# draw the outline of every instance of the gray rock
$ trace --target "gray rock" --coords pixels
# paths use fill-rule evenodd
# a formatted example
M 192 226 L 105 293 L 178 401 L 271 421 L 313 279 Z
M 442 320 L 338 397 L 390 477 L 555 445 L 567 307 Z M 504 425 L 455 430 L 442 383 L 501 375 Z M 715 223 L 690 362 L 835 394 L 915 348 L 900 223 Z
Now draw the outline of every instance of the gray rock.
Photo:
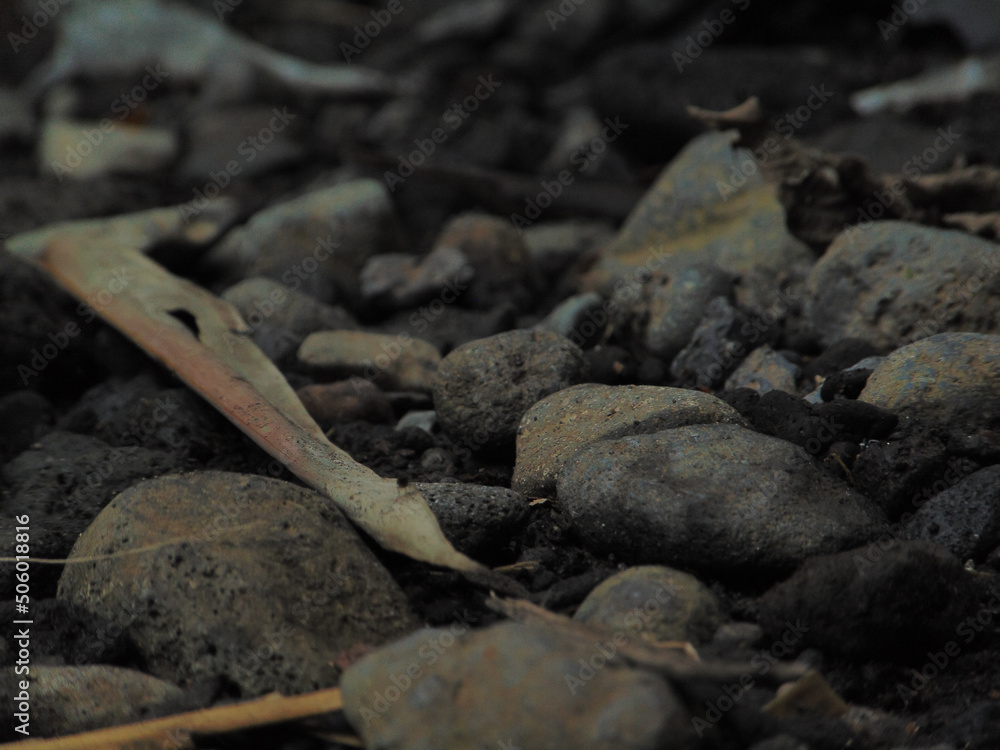
M 613 226 L 606 222 L 573 220 L 559 222 L 541 223 L 525 228 L 522 232 L 522 237 L 534 264 L 543 278 L 555 278 L 588 252 L 604 245 L 614 236 Z
M 674 272 L 698 263 L 711 263 L 725 271 L 736 274 L 755 268 L 777 271 L 811 259 L 812 255 L 806 246 L 788 232 L 784 213 L 773 187 L 766 184 L 747 150 L 733 147 L 735 132 L 705 134 L 693 139 L 672 161 L 629 216 L 614 240 L 602 249 L 600 259 L 586 279 L 589 288 L 607 289 L 623 283 L 635 287 L 653 271 Z M 749 162 L 753 170 L 750 177 L 745 177 L 740 168 Z M 635 121 L 623 115 L 621 120 L 631 123 Z M 676 68 L 669 60 L 666 67 Z M 622 112 L 612 107 L 606 111 Z
M 179 138 L 174 130 L 150 126 L 134 127 L 106 119 L 101 121 L 84 121 L 50 120 L 42 126 L 38 148 L 38 167 L 41 172 L 63 179 L 88 180 L 112 174 L 130 174 L 148 176 L 170 165 L 175 159 L 179 150 Z M 95 146 L 86 134 L 100 134 L 100 139 L 92 135 Z
M 380 424 L 389 424 L 396 420 L 389 400 L 381 390 L 370 381 L 361 378 L 353 377 L 349 379 L 332 383 L 321 383 L 304 386 L 296 390 L 296 394 L 312 417 L 324 431 L 329 429 L 336 420 L 363 420 Z
M 886 357 L 882 356 L 874 356 L 870 357 L 866 357 L 845 370 L 846 371 L 870 369 L 874 371 L 881 363 L 885 361 Z M 802 398 L 810 404 L 820 404 L 824 402 L 821 394 L 822 388 L 822 382 L 811 392 Z
M 680 571 L 661 566 L 642 566 L 628 569 L 607 579 L 594 589 L 581 604 L 574 616 L 574 620 L 599 625 L 613 631 L 620 631 L 630 638 L 636 635 L 659 641 L 689 641 L 697 645 L 711 640 L 723 617 L 722 608 L 716 596 L 695 577 Z
M 710 301 L 714 298 L 727 296 L 733 288 L 733 276 L 710 264 L 698 264 L 667 275 L 655 275 L 644 286 L 644 299 L 636 311 L 640 320 L 647 321 L 639 337 L 644 347 L 651 353 L 668 362 L 672 361 L 690 341 L 695 332 Z
M 32 664 L 30 668 L 30 734 L 46 737 L 62 736 L 140 721 L 196 708 L 186 703 L 184 692 L 174 684 L 131 669 L 102 665 L 74 666 L 48 666 Z M 26 677 L 14 675 L 14 668 L 0 670 L 0 694 L 12 697 L 17 694 L 17 683 Z M 5 727 L 0 738 L 7 739 L 22 738 L 20 734 L 9 733 Z
M 293 290 L 301 290 L 318 300 L 329 303 L 337 295 L 350 298 L 355 292 L 358 273 L 369 258 L 380 253 L 391 252 L 402 246 L 402 233 L 397 223 L 389 193 L 382 182 L 364 179 L 313 191 L 300 197 L 284 201 L 258 212 L 244 225 L 231 230 L 204 258 L 209 267 L 219 268 L 233 281 L 261 275 L 282 282 Z
M 582 351 L 569 340 L 549 332 L 517 330 L 474 341 L 457 348 L 445 357 L 438 370 L 433 389 L 434 403 L 442 430 L 475 449 L 513 444 L 522 415 L 541 398 L 586 379 L 587 366 Z
M 899 542 L 886 535 L 866 547 L 811 559 L 788 579 L 770 589 L 760 600 L 760 621 L 767 639 L 781 640 L 790 622 L 804 632 L 794 641 L 794 652 L 810 646 L 862 660 L 875 658 L 881 661 L 904 656 L 926 659 L 926 649 L 940 650 L 950 639 L 957 640 L 956 629 L 975 608 L 974 574 L 963 569 L 962 562 L 940 547 L 923 541 Z
M 325 304 L 304 293 L 272 279 L 261 277 L 254 277 L 240 282 L 226 289 L 220 296 L 235 307 L 251 330 L 251 339 L 272 361 L 285 363 L 292 358 L 307 335 L 322 330 L 356 329 L 357 323 L 344 308 Z
M 476 559 L 482 551 L 494 551 L 505 546 L 527 515 L 528 501 L 522 494 L 504 488 L 458 483 L 416 483 L 416 488 L 423 494 L 446 536 L 458 550 Z
M 456 624 L 447 629 L 424 629 L 369 655 L 347 668 L 341 682 L 346 716 L 368 746 L 396 750 L 458 750 L 476 745 L 486 747 L 586 748 L 590 750 L 677 750 L 688 747 L 691 731 L 689 714 L 667 681 L 655 674 L 626 668 L 617 661 L 608 662 L 596 643 L 566 637 L 539 627 L 507 622 L 470 633 L 466 624 Z
M 51 430 L 55 415 L 55 409 L 45 397 L 35 391 L 26 389 L 10 392 L 0 397 L 0 422 L 3 426 L 3 432 L 0 436 L 0 466 L 5 463 L 26 449 L 39 438 Z
M 902 536 L 907 539 L 923 539 L 943 546 L 961 560 L 981 559 L 1000 544 L 1000 466 L 992 466 L 974 473 L 953 486 L 934 496 L 922 506 L 903 526 Z
M 797 379 L 801 371 L 800 367 L 788 361 L 784 356 L 765 345 L 751 352 L 726 381 L 725 386 L 726 390 L 747 387 L 757 391 L 762 394 L 772 390 L 795 392 Z
M 430 392 L 442 359 L 438 351 L 430 342 L 405 334 L 389 335 L 344 330 L 316 332 L 307 337 L 297 353 L 300 362 L 318 374 L 331 378 L 345 378 L 356 376 L 369 380 L 386 389 L 407 391 Z
M 188 145 L 186 156 L 176 169 L 177 176 L 203 192 L 212 184 L 225 191 L 231 182 L 263 174 L 268 171 L 302 160 L 306 149 L 292 138 L 292 128 L 286 127 L 281 118 L 275 119 L 278 108 L 262 105 L 244 105 L 213 108 L 197 114 L 185 122 Z M 283 126 L 279 129 L 271 127 L 272 123 Z
M 688 344 L 677 355 L 671 364 L 671 373 L 680 382 L 700 387 L 719 388 L 758 342 L 758 337 L 753 336 L 752 323 L 744 312 L 730 304 L 726 297 L 716 297 L 705 307 L 702 318 Z
M 661 431 L 665 429 L 696 424 L 723 422 L 745 425 L 744 421 L 734 409 L 712 395 L 690 390 L 653 386 L 613 386 L 586 384 L 561 390 L 542 399 L 525 413 L 518 430 L 516 459 L 511 487 L 530 497 L 552 495 L 564 464 L 586 446 L 600 440 Z
M 95 438 L 54 430 L 2 468 L 3 481 L 10 488 L 3 504 L 4 521 L 0 539 L 7 549 L 13 549 L 15 529 L 9 518 L 23 514 L 30 517 L 32 556 L 56 559 L 65 559 L 78 537 L 111 499 L 118 493 L 142 479 L 177 470 L 183 466 L 177 456 L 166 452 L 138 447 L 114 448 Z M 32 569 L 32 595 L 39 598 L 53 595 L 61 567 L 46 564 Z M 0 563 L 0 589 L 4 596 L 12 595 L 14 585 L 13 564 Z
M 489 308 L 503 302 L 513 303 L 518 309 L 526 310 L 534 305 L 538 276 L 527 249 L 517 229 L 505 218 L 478 213 L 466 213 L 451 219 L 445 226 L 435 241 L 434 250 L 439 252 L 446 248 L 458 252 L 467 259 L 475 272 L 475 277 L 468 286 L 467 298 L 478 309 Z
M 895 350 L 874 370 L 858 399 L 895 412 L 901 417 L 910 417 L 972 432 L 981 429 L 997 429 L 1000 425 L 1000 336 L 965 333 L 945 333 L 929 337 Z
M 840 234 L 809 274 L 806 314 L 825 345 L 847 337 L 865 338 L 879 347 L 896 347 L 930 335 L 948 331 L 990 333 L 996 330 L 1000 309 L 1000 266 L 994 243 L 960 231 L 945 230 L 898 221 L 885 221 L 854 227 Z
M 831 476 L 802 449 L 783 440 L 758 434 L 739 426 L 722 424 L 681 427 L 656 433 L 599 442 L 584 449 L 566 463 L 557 483 L 558 496 L 586 546 L 600 553 L 612 553 L 637 562 L 670 564 L 709 571 L 755 568 L 789 569 L 811 556 L 855 546 L 875 536 L 884 523 L 884 515 L 865 498 Z
M 582 349 L 588 349 L 597 343 L 604 335 L 608 321 L 607 315 L 602 315 L 602 308 L 605 303 L 601 295 L 594 292 L 571 296 L 561 303 L 541 321 L 534 326 L 534 330 L 545 330 L 567 338 Z
M 296 693 L 336 684 L 340 671 L 334 657 L 360 642 L 377 644 L 411 631 L 417 623 L 397 585 L 330 501 L 318 494 L 279 480 L 220 472 L 201 472 L 141 482 L 115 498 L 80 538 L 73 550 L 73 558 L 111 555 L 93 563 L 68 565 L 59 583 L 59 597 L 93 613 L 131 609 L 138 613 L 128 629 L 150 673 L 181 684 L 220 676 L 238 686 L 245 697 L 275 691 Z M 142 554 L 114 554 L 142 548 Z
M 366 301 L 394 309 L 411 307 L 427 301 L 436 295 L 440 295 L 445 304 L 453 304 L 469 286 L 476 273 L 463 254 L 454 247 L 440 246 L 422 259 L 409 255 L 392 253 L 375 256 L 368 261 L 360 273 L 361 294 Z
M 397 421 L 396 430 L 402 430 L 412 426 L 421 429 L 432 435 L 437 424 L 437 413 L 433 410 L 417 410 L 407 412 Z

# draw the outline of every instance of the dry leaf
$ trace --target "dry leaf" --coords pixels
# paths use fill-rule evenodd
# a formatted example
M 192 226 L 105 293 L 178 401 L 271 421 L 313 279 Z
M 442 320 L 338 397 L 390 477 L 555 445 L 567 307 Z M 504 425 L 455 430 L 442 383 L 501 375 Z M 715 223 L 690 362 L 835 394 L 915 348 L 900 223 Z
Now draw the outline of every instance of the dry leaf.
M 102 220 L 63 224 L 14 237 L 6 243 L 12 252 L 36 264 L 79 300 L 105 300 L 95 308 L 100 316 L 173 372 L 272 456 L 281 461 L 306 484 L 330 497 L 353 521 L 386 548 L 426 562 L 483 575 L 487 570 L 455 549 L 444 536 L 424 497 L 411 485 L 401 488 L 395 480 L 383 479 L 329 442 L 277 368 L 249 339 L 250 330 L 232 306 L 193 283 L 174 276 L 141 253 L 158 241 L 169 239 L 211 239 L 218 235 L 228 214 L 223 204 L 192 225 L 185 224 L 178 209 L 158 209 Z

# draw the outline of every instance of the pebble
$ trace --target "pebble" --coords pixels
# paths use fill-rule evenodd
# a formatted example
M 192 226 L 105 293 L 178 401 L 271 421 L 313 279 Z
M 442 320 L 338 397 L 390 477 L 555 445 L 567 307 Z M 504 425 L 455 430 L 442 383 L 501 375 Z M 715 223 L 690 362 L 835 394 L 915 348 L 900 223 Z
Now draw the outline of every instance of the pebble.
M 356 376 L 372 381 L 387 390 L 430 392 L 435 380 L 435 375 L 442 361 L 438 350 L 428 342 L 406 334 L 388 335 L 344 330 L 318 332 L 307 336 L 299 350 L 298 357 L 301 363 L 317 373 L 330 378 L 344 378 Z
M 137 126 L 105 120 L 99 121 L 73 121 L 51 120 L 42 125 L 38 148 L 38 165 L 41 172 L 57 177 L 60 182 L 65 178 L 77 180 L 90 180 L 112 174 L 131 174 L 149 177 L 173 163 L 179 151 L 179 141 L 175 130 L 150 126 Z
M 628 560 L 681 566 L 695 570 L 793 569 L 812 555 L 832 552 L 860 544 L 877 535 L 885 519 L 875 505 L 829 474 L 800 447 L 730 423 L 680 427 L 652 434 L 601 441 L 583 449 L 565 465 L 557 481 L 557 495 L 585 545 L 598 554 L 614 553 Z
M 392 407 L 383 392 L 370 381 L 355 376 L 347 380 L 337 382 L 308 385 L 298 389 L 296 393 L 309 413 L 322 429 L 327 430 L 331 423 L 337 420 L 362 420 L 374 423 L 387 424 L 392 423 L 395 419 Z
M 376 645 L 413 630 L 418 624 L 398 586 L 328 498 L 275 478 L 205 471 L 152 479 L 135 485 L 117 496 L 78 539 L 72 559 L 145 548 L 142 554 L 123 554 L 87 564 L 67 565 L 59 584 L 58 597 L 94 613 L 132 609 L 137 614 L 128 629 L 150 674 L 181 684 L 219 677 L 237 686 L 245 698 L 275 691 L 293 694 L 336 684 L 339 676 L 338 654 L 362 643 Z
M 26 514 L 30 519 L 32 556 L 59 559 L 66 558 L 77 538 L 115 495 L 141 479 L 181 468 L 181 461 L 171 453 L 139 447 L 113 447 L 95 438 L 56 430 L 48 434 L 3 467 L 2 480 L 8 488 L 4 503 L 5 518 Z M 39 598 L 54 594 L 61 566 L 46 565 L 33 568 L 31 578 L 33 596 Z M 14 595 L 14 564 L 0 563 L 0 589 L 5 597 Z M 0 541 L 13 550 L 15 529 L 13 524 L 5 523 L 0 531 Z
M 517 229 L 505 218 L 479 213 L 467 213 L 455 217 L 446 224 L 434 243 L 434 250 L 439 252 L 446 248 L 457 251 L 468 260 L 475 273 L 475 278 L 471 281 L 465 298 L 468 304 L 478 309 L 490 308 L 508 301 L 520 310 L 527 310 L 535 304 L 535 295 L 539 280 L 526 246 Z
M 456 483 L 415 483 L 416 488 L 423 494 L 446 536 L 459 551 L 476 559 L 481 559 L 483 553 L 494 553 L 508 544 L 527 516 L 528 502 L 524 495 L 505 488 Z
M 667 681 L 655 674 L 625 667 L 619 662 L 608 663 L 598 643 L 553 633 L 550 629 L 508 622 L 472 631 L 461 621 L 448 628 L 420 630 L 359 660 L 346 670 L 341 682 L 346 717 L 368 746 L 400 750 L 462 750 L 477 742 L 480 747 L 583 748 L 590 750 L 678 750 L 689 747 L 691 724 L 685 707 Z
M 70 666 L 47 666 L 32 663 L 30 667 L 30 734 L 42 737 L 57 737 L 140 721 L 202 707 L 188 705 L 184 692 L 172 683 L 134 670 L 104 665 Z M 17 694 L 17 682 L 26 678 L 15 675 L 13 666 L 0 671 L 0 694 L 12 697 Z M 12 740 L 23 736 L 0 729 L 0 738 Z
M 412 427 L 424 430 L 424 431 L 432 435 L 437 425 L 437 413 L 433 410 L 412 410 L 403 415 L 397 422 L 396 429 L 401 430 Z
M 765 345 L 751 352 L 747 357 L 726 380 L 724 387 L 728 390 L 744 387 L 750 388 L 763 394 L 775 390 L 795 392 L 797 379 L 801 372 L 801 367 L 790 362 L 784 356 Z
M 522 237 L 532 261 L 543 278 L 556 278 L 588 253 L 601 247 L 614 237 L 614 229 L 610 223 L 601 221 L 591 221 L 574 220 L 566 221 L 539 223 L 523 229 Z
M 654 432 L 693 424 L 720 423 L 746 424 L 734 409 L 710 394 L 682 389 L 654 386 L 584 384 L 564 389 L 543 398 L 525 413 L 518 430 L 512 487 L 530 497 L 551 496 L 564 464 L 587 446 L 601 440 Z
M 637 287 L 651 271 L 678 271 L 698 263 L 710 263 L 731 274 L 757 269 L 777 271 L 812 259 L 811 251 L 788 232 L 783 210 L 773 188 L 765 184 L 758 170 L 746 178 L 739 172 L 740 164 L 751 159 L 745 150 L 733 148 L 734 132 L 705 134 L 693 139 L 667 167 L 630 215 L 613 241 L 602 249 L 600 260 L 587 276 L 587 288 L 607 288 L 618 282 Z M 740 175 L 739 183 L 732 179 L 733 173 Z M 728 188 L 724 195 L 718 185 Z
M 927 650 L 939 651 L 950 640 L 963 641 L 956 629 L 974 609 L 976 589 L 972 581 L 974 575 L 963 569 L 962 562 L 939 546 L 922 541 L 900 541 L 886 534 L 867 546 L 809 560 L 787 580 L 769 589 L 760 600 L 760 620 L 766 639 L 781 639 L 790 622 L 799 624 L 803 635 L 794 642 L 795 652 L 810 646 L 861 661 L 869 659 L 883 660 L 907 656 L 925 660 Z
M 840 234 L 808 274 L 806 314 L 823 343 L 828 344 L 847 337 L 863 338 L 882 348 L 897 347 L 923 337 L 948 331 L 987 332 L 994 330 L 1000 311 L 1000 265 L 994 243 L 960 231 L 941 229 L 899 221 L 885 221 L 852 228 Z
M 597 293 L 592 292 L 569 297 L 561 303 L 541 321 L 534 326 L 534 330 L 544 330 L 565 337 L 584 350 L 592 348 L 605 334 L 608 317 L 603 313 L 604 299 Z
M 455 349 L 442 361 L 434 382 L 433 397 L 440 425 L 448 435 L 474 450 L 513 444 L 522 415 L 539 400 L 550 394 L 581 382 L 587 377 L 587 366 L 582 351 L 569 340 L 550 332 L 515 330 L 468 343 Z
M 858 373 L 863 373 L 865 383 L 873 370 L 886 359 L 882 356 L 869 356 L 844 369 L 829 374 L 827 379 L 834 378 L 838 381 L 846 384 L 848 382 L 857 383 Z M 826 379 L 804 398 L 808 403 L 817 404 L 824 402 L 823 393 Z
M 922 539 L 933 542 L 944 547 L 961 560 L 981 560 L 1000 545 L 1000 466 L 992 466 L 969 475 L 953 486 L 937 494 L 920 507 L 904 524 L 902 536 L 908 539 Z
M 696 264 L 669 274 L 655 274 L 642 288 L 642 301 L 631 306 L 634 317 L 645 322 L 645 328 L 638 333 L 637 337 L 643 347 L 654 355 L 668 362 L 672 361 L 690 341 L 702 319 L 703 312 L 714 297 L 726 297 L 733 289 L 733 276 L 710 264 Z
M 385 309 L 402 309 L 417 306 L 438 295 L 444 304 L 454 304 L 469 286 L 475 275 L 475 271 L 463 254 L 454 247 L 444 246 L 432 250 L 425 258 L 419 259 L 411 255 L 391 253 L 376 256 L 368 260 L 360 274 L 361 294 L 366 302 L 376 304 Z
M 244 180 L 299 161 L 305 156 L 305 148 L 294 140 L 290 128 L 284 126 L 281 118 L 275 119 L 276 107 L 258 105 L 214 107 L 191 117 L 185 123 L 188 146 L 187 153 L 175 171 L 179 179 L 195 184 L 196 188 L 204 192 L 211 184 L 225 192 L 232 180 Z M 262 139 L 264 132 L 268 138 L 265 148 Z M 271 123 L 282 124 L 281 128 L 272 128 Z
M 362 179 L 311 191 L 299 197 L 286 200 L 259 211 L 243 225 L 233 229 L 205 256 L 204 263 L 210 269 L 218 269 L 233 282 L 257 275 L 280 281 L 294 291 L 300 290 L 324 303 L 356 295 L 358 273 L 371 256 L 399 249 L 403 245 L 402 233 L 396 219 L 390 195 L 381 181 Z
M 226 289 L 220 296 L 235 307 L 251 330 L 251 339 L 273 362 L 288 364 L 306 336 L 320 330 L 354 329 L 358 324 L 344 308 L 325 304 L 308 295 L 269 278 L 255 277 L 240 282 Z
M 1000 336 L 971 333 L 944 333 L 929 337 L 895 350 L 874 370 L 858 400 L 896 412 L 901 417 L 908 417 L 973 433 L 980 429 L 993 430 L 1000 428 Z
M 717 389 L 721 387 L 755 345 L 759 343 L 759 336 L 755 336 L 750 319 L 742 310 L 734 306 L 724 297 L 715 297 L 704 309 L 703 315 L 689 342 L 672 361 L 670 370 L 675 379 L 682 383 L 699 387 Z
M 723 610 L 717 597 L 698 579 L 684 572 L 661 566 L 642 566 L 628 569 L 607 579 L 595 588 L 580 605 L 572 619 L 582 622 L 599 625 L 609 630 L 621 632 L 630 638 L 636 635 L 655 641 L 686 641 L 696 645 L 710 641 L 723 619 Z

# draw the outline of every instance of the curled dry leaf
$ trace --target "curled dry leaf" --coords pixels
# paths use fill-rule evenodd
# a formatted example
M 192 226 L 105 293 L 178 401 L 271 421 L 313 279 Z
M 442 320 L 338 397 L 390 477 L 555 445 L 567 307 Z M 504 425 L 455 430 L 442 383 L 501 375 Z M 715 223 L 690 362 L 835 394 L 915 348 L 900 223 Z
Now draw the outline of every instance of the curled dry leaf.
M 488 571 L 456 550 L 445 537 L 425 499 L 412 485 L 400 487 L 395 480 L 381 478 L 328 441 L 281 373 L 249 338 L 250 330 L 232 306 L 193 283 L 173 275 L 141 253 L 155 243 L 170 239 L 205 243 L 215 238 L 232 220 L 236 210 L 231 203 L 212 203 L 194 223 L 185 223 L 178 208 L 163 208 L 101 220 L 62 224 L 12 238 L 7 244 L 12 252 L 40 267 L 75 297 L 84 300 L 107 300 L 94 308 L 111 325 L 168 368 L 259 445 L 311 487 L 330 497 L 352 521 L 386 548 L 426 562 L 481 575 Z

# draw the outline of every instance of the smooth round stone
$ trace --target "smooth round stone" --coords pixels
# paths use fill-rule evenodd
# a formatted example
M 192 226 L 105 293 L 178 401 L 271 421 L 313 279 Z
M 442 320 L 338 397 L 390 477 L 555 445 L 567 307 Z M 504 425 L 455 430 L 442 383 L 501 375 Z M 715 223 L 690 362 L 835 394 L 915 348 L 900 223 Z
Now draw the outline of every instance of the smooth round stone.
M 524 416 L 518 429 L 516 462 L 512 482 L 513 488 L 530 497 L 553 495 L 556 481 L 564 464 L 586 446 L 598 440 L 650 433 L 686 425 L 721 422 L 746 424 L 734 409 L 710 394 L 684 389 L 654 386 L 583 384 L 559 391 L 540 400 Z
M 874 370 L 858 399 L 895 412 L 901 417 L 910 417 L 970 432 L 982 429 L 994 430 L 1000 427 L 1000 336 L 970 333 L 945 333 L 929 337 L 895 350 Z
M 870 501 L 828 473 L 799 446 L 734 425 L 720 424 L 681 427 L 652 434 L 601 441 L 585 448 L 566 464 L 557 483 L 557 495 L 585 545 L 599 554 L 614 554 L 633 562 L 667 564 L 708 571 L 794 568 L 810 557 L 859 545 L 876 536 L 885 524 L 884 515 Z
M 696 644 L 710 641 L 723 619 L 723 612 L 717 597 L 695 577 L 680 571 L 661 566 L 641 566 L 628 569 L 607 579 L 594 589 L 575 612 L 574 619 L 581 622 L 595 624 L 630 637 L 637 635 L 659 641 L 689 641 Z

